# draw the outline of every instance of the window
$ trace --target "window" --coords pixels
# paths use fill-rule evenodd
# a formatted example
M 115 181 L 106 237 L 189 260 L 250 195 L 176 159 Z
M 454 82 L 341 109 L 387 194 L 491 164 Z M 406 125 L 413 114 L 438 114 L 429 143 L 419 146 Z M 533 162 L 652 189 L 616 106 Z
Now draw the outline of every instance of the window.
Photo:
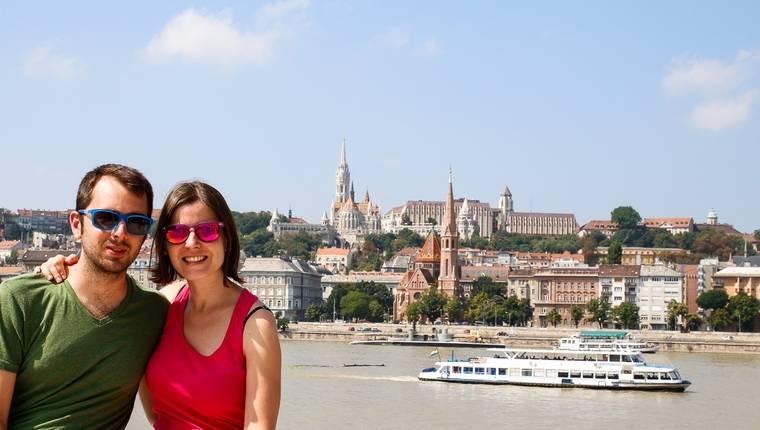
M 473 372 L 473 368 L 471 367 L 463 367 L 463 374 L 472 374 Z
M 496 368 L 488 368 L 487 371 L 488 374 L 491 375 L 496 375 Z
M 499 368 L 498 371 L 498 375 L 501 376 L 506 376 L 507 372 L 507 369 L 503 368 Z
M 462 370 L 461 366 L 453 366 L 452 369 L 452 373 L 456 373 L 457 374 L 462 372 Z
M 557 376 L 561 378 L 567 378 L 569 375 L 570 374 L 566 371 L 558 371 Z
M 538 377 L 544 377 L 545 375 L 545 370 L 543 369 L 535 369 L 533 373 L 533 376 Z
M 532 369 L 522 369 L 521 371 L 521 375 L 524 376 L 532 376 Z
M 477 375 L 483 375 L 485 369 L 481 367 L 477 367 L 475 368 L 474 369 L 474 373 Z

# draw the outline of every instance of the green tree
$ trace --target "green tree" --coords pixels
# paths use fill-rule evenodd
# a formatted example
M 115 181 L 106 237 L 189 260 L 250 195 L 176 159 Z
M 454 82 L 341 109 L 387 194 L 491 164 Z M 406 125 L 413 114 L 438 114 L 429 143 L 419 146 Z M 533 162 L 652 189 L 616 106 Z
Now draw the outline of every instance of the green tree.
M 744 329 L 751 331 L 753 329 L 754 321 L 758 314 L 758 310 L 760 309 L 760 301 L 754 297 L 750 296 L 744 291 L 740 291 L 738 294 L 730 298 L 726 308 L 732 320 L 735 320 L 740 332 Z
M 355 286 L 352 284 L 340 283 L 342 284 L 337 284 L 333 287 L 329 296 L 325 304 L 325 308 L 332 318 L 334 310 L 337 314 L 341 312 L 340 304 L 343 297 L 349 292 L 355 289 Z M 334 315 L 337 319 L 341 315 Z
M 285 332 L 288 330 L 289 322 L 288 318 L 284 317 L 282 313 L 283 312 L 278 311 L 275 313 L 276 323 L 279 332 Z
M 445 295 L 439 293 L 435 287 L 432 287 L 423 292 L 418 302 L 420 303 L 422 314 L 426 316 L 429 321 L 434 321 L 442 316 L 447 299 Z
M 302 231 L 294 235 L 285 236 L 280 242 L 281 247 L 286 254 L 290 256 L 306 260 L 312 260 L 318 247 L 321 243 L 321 240 L 317 237 Z
M 618 225 L 619 229 L 635 229 L 641 220 L 640 214 L 631 206 L 621 206 L 614 209 L 611 213 L 611 220 Z
M 464 309 L 461 302 L 458 298 L 454 297 L 449 297 L 445 305 L 444 306 L 444 310 L 450 322 L 462 322 L 463 313 Z
M 562 322 L 562 318 L 560 314 L 557 310 L 553 308 L 548 313 L 547 311 L 546 318 L 547 322 L 551 324 L 555 327 L 560 323 Z
M 609 321 L 610 305 L 608 300 L 606 296 L 602 296 L 601 298 L 594 298 L 590 300 L 587 304 L 587 309 L 591 316 L 588 320 L 598 323 L 600 329 L 603 325 Z
M 437 225 L 437 223 L 436 219 L 432 217 L 428 217 L 426 221 L 426 223 L 433 225 L 433 226 Z
M 257 230 L 265 230 L 271 219 L 271 213 L 266 211 L 258 212 L 244 212 L 242 213 L 233 211 L 232 213 L 238 232 L 242 235 L 247 235 Z
M 708 322 L 712 328 L 716 331 L 722 331 L 726 329 L 731 323 L 731 318 L 728 311 L 722 307 L 721 309 L 717 309 L 712 312 L 711 313 L 708 318 Z
M 383 322 L 386 314 L 384 309 L 382 305 L 376 300 L 370 300 L 368 307 L 367 319 L 372 322 Z
M 406 313 L 407 321 L 411 322 L 413 325 L 412 331 L 416 331 L 416 324 L 420 319 L 422 315 L 421 307 L 420 302 L 416 301 L 411 303 L 407 306 Z
M 676 329 L 677 322 L 679 317 L 685 322 L 683 319 L 689 313 L 688 308 L 685 304 L 678 302 L 672 299 L 667 306 L 667 311 L 668 327 L 672 330 Z
M 16 265 L 18 261 L 18 255 L 16 250 L 12 250 L 9 256 L 5 258 L 5 263 L 9 265 Z
M 576 328 L 578 328 L 579 324 L 582 320 L 585 314 L 585 310 L 580 306 L 574 304 L 571 308 L 570 312 L 571 314 L 571 318 Z
M 308 321 L 318 321 L 320 316 L 320 310 L 318 306 L 314 304 L 311 304 L 306 308 L 305 313 L 305 319 Z
M 753 234 L 756 240 L 760 241 L 760 229 L 756 229 Z
M 344 318 L 349 319 L 353 318 L 360 319 L 366 318 L 369 310 L 369 298 L 366 293 L 359 291 L 349 291 L 340 301 L 340 310 Z
M 366 293 L 369 297 L 371 301 L 373 300 L 378 302 L 382 307 L 384 313 L 392 313 L 394 298 L 388 287 L 371 281 L 369 282 L 362 282 L 355 284 L 355 288 Z
M 393 242 L 393 246 L 394 250 L 398 250 L 402 249 L 406 247 L 420 247 L 424 244 L 425 240 L 418 234 L 409 229 L 405 228 L 398 232 L 397 238 Z
M 704 292 L 697 297 L 696 302 L 699 307 L 706 310 L 710 309 L 712 310 L 724 308 L 728 304 L 729 298 L 725 290 L 721 288 L 716 288 Z
M 608 264 L 621 264 L 622 256 L 622 246 L 620 242 L 616 240 L 612 240 L 608 248 L 607 261 Z
M 240 237 L 240 244 L 246 255 L 250 257 L 260 256 L 265 257 L 270 257 L 278 255 L 280 249 L 281 249 L 278 242 L 274 240 L 273 234 L 265 230 L 261 229 L 259 230 L 255 230 Z
M 689 331 L 696 331 L 701 327 L 704 322 L 702 318 L 698 315 L 689 313 L 685 318 L 686 326 Z
M 408 214 L 404 213 L 403 215 L 402 213 L 401 224 L 402 225 L 412 225 L 412 222 Z
M 625 302 L 614 308 L 612 313 L 616 322 L 622 325 L 626 329 L 637 329 L 640 323 L 639 307 L 632 303 Z
M 471 294 L 474 296 L 482 292 L 487 294 L 488 297 L 492 297 L 494 296 L 501 295 L 502 289 L 500 286 L 493 282 L 493 279 L 488 276 L 483 275 L 477 278 L 473 283 Z

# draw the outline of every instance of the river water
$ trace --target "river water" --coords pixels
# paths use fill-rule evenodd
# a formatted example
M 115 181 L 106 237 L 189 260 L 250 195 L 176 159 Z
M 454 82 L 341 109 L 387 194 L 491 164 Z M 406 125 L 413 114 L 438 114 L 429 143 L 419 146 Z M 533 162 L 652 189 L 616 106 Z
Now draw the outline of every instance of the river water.
M 675 365 L 683 376 L 694 384 L 684 393 L 639 392 L 459 384 L 417 381 L 416 376 L 420 369 L 431 366 L 435 359 L 430 357 L 433 348 L 423 347 L 349 345 L 345 343 L 283 341 L 283 374 L 282 403 L 278 424 L 279 429 L 467 429 L 500 427 L 514 429 L 668 429 L 760 429 L 760 355 L 746 355 L 699 353 L 660 353 L 645 356 L 648 362 Z M 145 430 L 150 428 L 138 401 L 128 430 Z M 458 357 L 484 354 L 488 351 L 458 348 L 455 352 Z M 376 367 L 344 367 L 344 364 L 383 365 Z M 449 357 L 451 348 L 439 348 L 440 356 Z

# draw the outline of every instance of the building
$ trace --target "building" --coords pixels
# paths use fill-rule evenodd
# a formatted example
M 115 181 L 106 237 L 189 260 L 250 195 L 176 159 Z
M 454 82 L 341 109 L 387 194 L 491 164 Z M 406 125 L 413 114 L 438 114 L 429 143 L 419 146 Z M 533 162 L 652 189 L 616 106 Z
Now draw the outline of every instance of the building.
M 288 235 L 295 235 L 302 232 L 318 237 L 324 244 L 333 245 L 339 243 L 337 233 L 333 227 L 324 221 L 322 224 L 311 224 L 300 218 L 285 217 L 281 216 L 277 209 L 274 209 L 268 226 L 267 231 L 271 232 L 277 241 Z
M 708 258 L 706 259 L 701 259 L 698 266 L 697 273 L 697 296 L 702 293 L 711 290 L 713 287 L 713 275 L 717 272 L 727 267 L 728 267 L 728 262 L 719 262 L 718 258 Z
M 381 271 L 387 273 L 405 273 L 412 269 L 416 258 L 421 248 L 411 247 L 406 247 L 397 252 L 392 258 L 384 262 Z
M 346 146 L 344 141 L 342 148 L 340 161 L 336 173 L 335 194 L 328 212 L 323 215 L 323 224 L 329 225 L 336 230 L 342 240 L 353 245 L 360 243 L 366 234 L 381 232 L 381 217 L 380 208 L 371 201 L 368 190 L 365 194 L 364 199 L 360 202 L 355 202 L 355 196 L 346 154 Z
M 698 312 L 697 298 L 698 296 L 699 265 L 695 264 L 675 264 L 675 270 L 681 273 L 683 281 L 683 288 L 682 292 L 683 302 L 688 308 L 690 313 L 695 314 Z
M 626 265 L 652 265 L 660 263 L 659 256 L 663 254 L 690 253 L 686 251 L 679 248 L 656 248 L 634 247 L 628 247 L 624 246 L 622 249 L 621 264 Z M 596 251 L 598 255 L 607 257 L 608 247 L 598 247 Z
M 23 250 L 23 245 L 20 241 L 16 240 L 4 240 L 0 242 L 0 265 L 4 264 L 5 260 L 15 253 L 18 255 L 19 251 Z
M 546 327 L 548 323 L 546 316 L 550 310 L 557 309 L 562 319 L 562 324 L 572 324 L 571 308 L 577 306 L 585 308 L 590 300 L 599 297 L 599 269 L 595 267 L 565 268 L 550 268 L 537 269 L 534 273 L 534 278 L 537 284 L 535 292 L 531 291 L 530 300 L 534 307 L 533 324 L 542 327 Z
M 145 288 L 158 289 L 157 285 L 151 281 L 151 255 L 150 248 L 144 245 L 137 257 L 128 268 L 127 273 L 130 276 L 138 283 Z
M 513 196 L 507 185 L 505 186 L 499 198 L 499 208 L 494 211 L 493 216 L 495 220 L 496 229 L 510 233 L 531 235 L 554 236 L 573 234 L 578 233 L 578 225 L 574 215 L 565 213 L 514 212 Z
M 334 274 L 347 272 L 352 262 L 352 253 L 350 249 L 344 248 L 338 248 L 332 247 L 330 248 L 320 248 L 316 250 L 315 262 L 319 265 L 327 269 Z
M 448 193 L 441 227 L 440 250 L 440 273 L 438 279 L 438 287 L 440 292 L 446 296 L 460 298 L 464 297 L 459 284 L 460 274 L 460 269 L 458 259 L 458 251 L 459 233 L 457 228 L 453 192 L 453 182 L 450 170 L 449 176 Z
M 507 293 L 510 296 L 514 296 L 520 300 L 527 299 L 529 300 L 537 295 L 538 288 L 538 283 L 534 276 L 534 270 L 529 268 L 527 269 L 510 269 L 507 287 L 508 288 Z
M 694 220 L 690 217 L 683 217 L 679 218 L 645 218 L 641 224 L 648 228 L 657 228 L 667 230 L 673 235 L 693 232 L 695 228 Z
M 404 206 L 393 208 L 382 217 L 382 231 L 396 233 L 402 229 L 407 228 L 423 236 L 432 231 L 440 234 L 444 223 L 446 201 L 435 201 L 415 200 L 406 202 Z M 460 236 L 468 239 L 475 235 L 488 238 L 492 235 L 493 227 L 493 213 L 489 204 L 478 200 L 468 199 L 457 199 L 453 201 L 454 209 L 455 223 Z M 405 217 L 409 219 L 409 224 L 404 224 Z
M 57 255 L 62 255 L 66 256 L 72 254 L 77 254 L 79 250 L 73 249 L 45 249 L 41 250 L 26 250 L 21 256 L 20 254 L 19 262 L 24 269 L 24 271 L 32 271 L 50 258 Z
M 70 233 L 70 227 L 68 217 L 69 213 L 74 209 L 67 211 L 33 210 L 25 209 L 18 209 L 18 223 L 24 230 L 66 234 Z
M 671 300 L 682 303 L 683 277 L 680 273 L 663 265 L 641 265 L 641 285 L 637 294 L 641 327 L 649 329 L 667 329 L 667 307 Z
M 248 289 L 274 312 L 281 312 L 283 316 L 293 320 L 299 320 L 304 318 L 305 309 L 311 304 L 318 305 L 322 304 L 322 294 L 321 275 L 317 269 L 304 261 L 287 257 L 264 258 L 260 257 L 246 258 L 240 272 L 241 277 L 244 282 L 244 287 Z
M 0 284 L 6 280 L 19 275 L 23 274 L 25 271 L 23 267 L 13 266 L 0 266 Z
M 603 234 L 608 238 L 612 238 L 618 229 L 618 225 L 610 220 L 590 220 L 584 225 L 580 227 L 578 234 L 579 237 L 583 237 L 589 234 L 593 231 L 597 231 Z
M 641 266 L 637 265 L 599 265 L 599 272 L 600 296 L 607 297 L 611 306 L 616 307 L 623 303 L 637 303 L 637 292 L 641 285 L 640 270 Z
M 472 290 L 474 282 L 479 278 L 484 276 L 490 278 L 495 284 L 499 286 L 505 295 L 508 291 L 510 268 L 508 265 L 500 266 L 461 266 L 460 271 L 461 277 L 459 281 L 462 291 L 463 296 L 468 299 L 472 297 Z
M 730 298 L 736 295 L 740 292 L 745 292 L 750 296 L 760 300 L 760 267 L 726 267 L 713 275 L 716 288 L 723 288 Z
M 344 275 L 343 273 L 322 276 L 321 280 L 322 292 L 322 298 L 327 301 L 334 287 L 339 284 L 346 284 L 373 283 L 387 287 L 391 294 L 395 294 L 395 292 L 404 275 L 403 273 L 370 272 L 353 271 Z

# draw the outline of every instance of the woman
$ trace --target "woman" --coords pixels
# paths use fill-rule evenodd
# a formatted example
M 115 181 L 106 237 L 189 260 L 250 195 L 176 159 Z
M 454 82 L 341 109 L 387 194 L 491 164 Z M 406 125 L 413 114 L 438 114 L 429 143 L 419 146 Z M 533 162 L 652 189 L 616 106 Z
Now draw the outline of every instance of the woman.
M 234 219 L 222 195 L 213 186 L 195 181 L 179 183 L 169 192 L 157 224 L 154 247 L 159 262 L 152 272 L 152 281 L 164 287 L 160 292 L 171 302 L 161 339 L 149 362 L 139 391 L 148 420 L 158 429 L 244 429 L 274 428 L 279 410 L 281 354 L 274 317 L 255 296 L 240 286 L 238 271 L 240 249 Z M 62 258 L 48 260 L 43 270 L 50 278 L 60 278 L 66 272 Z M 179 275 L 184 282 L 174 283 Z

